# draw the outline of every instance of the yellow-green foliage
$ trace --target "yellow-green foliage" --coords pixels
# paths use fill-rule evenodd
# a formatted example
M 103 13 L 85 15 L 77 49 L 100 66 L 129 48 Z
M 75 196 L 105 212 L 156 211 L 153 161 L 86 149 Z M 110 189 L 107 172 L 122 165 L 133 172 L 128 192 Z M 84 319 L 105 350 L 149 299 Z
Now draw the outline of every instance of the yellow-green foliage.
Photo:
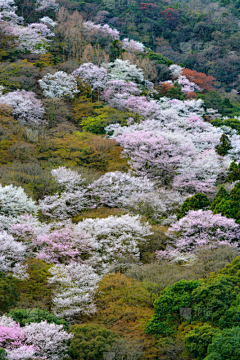
M 51 309 L 51 300 L 52 290 L 49 286 L 47 280 L 50 274 L 49 275 L 48 269 L 52 266 L 40 260 L 36 259 L 29 259 L 27 263 L 28 265 L 28 270 L 29 278 L 23 281 L 19 281 L 17 290 L 19 299 L 17 306 L 19 308 L 39 308 L 49 310 Z
M 37 158 L 40 160 L 46 160 L 50 158 L 60 158 L 62 163 L 62 164 L 70 166 L 84 166 L 92 168 L 102 172 L 119 170 L 120 171 L 126 171 L 128 168 L 126 160 L 121 157 L 122 148 L 113 140 L 111 140 L 89 133 L 76 132 L 72 134 L 67 134 L 62 138 L 55 138 L 50 140 L 46 143 L 39 143 L 37 150 Z
M 3 85 L 5 87 L 4 91 L 13 91 L 19 89 L 32 90 L 32 87 L 36 85 L 36 78 L 38 73 L 38 69 L 30 62 L 25 59 L 23 60 L 19 60 L 13 63 L 5 62 L 0 63 L 0 85 Z
M 90 319 L 85 318 L 88 323 L 93 323 L 102 324 L 118 334 L 132 340 L 136 339 L 141 341 L 144 347 L 145 355 L 144 359 L 155 359 L 157 349 L 154 348 L 155 340 L 153 337 L 143 333 L 147 318 L 153 314 L 151 294 L 144 288 L 141 283 L 133 279 L 129 279 L 124 275 L 120 273 L 107 275 L 100 282 L 95 302 L 97 306 L 97 313 Z

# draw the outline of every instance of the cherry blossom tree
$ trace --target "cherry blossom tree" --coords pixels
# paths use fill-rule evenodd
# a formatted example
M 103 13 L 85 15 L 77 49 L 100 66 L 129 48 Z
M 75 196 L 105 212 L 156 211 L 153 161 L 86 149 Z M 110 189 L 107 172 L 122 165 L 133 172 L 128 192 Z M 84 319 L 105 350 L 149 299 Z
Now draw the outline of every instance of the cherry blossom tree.
M 0 214 L 3 215 L 12 216 L 16 217 L 17 216 L 25 213 L 29 213 L 36 214 L 38 210 L 38 208 L 33 200 L 27 196 L 22 187 L 16 187 L 12 185 L 2 186 L 0 183 Z
M 78 316 L 83 313 L 86 314 L 91 314 L 96 312 L 96 308 L 93 301 L 94 299 L 94 294 L 97 289 L 97 286 L 100 280 L 100 276 L 96 273 L 92 267 L 85 264 L 72 263 L 68 265 L 58 264 L 60 265 L 55 265 L 48 270 L 52 276 L 48 279 L 49 283 L 55 286 L 53 301 L 54 307 L 53 311 L 56 316 L 71 318 L 75 316 Z
M 36 358 L 45 358 L 53 360 L 61 360 L 66 359 L 68 347 L 69 340 L 73 338 L 73 334 L 69 334 L 63 329 L 63 325 L 58 325 L 54 323 L 47 323 L 47 321 L 42 321 L 39 323 L 33 323 L 26 325 L 23 329 L 24 334 L 26 338 L 26 344 L 32 344 L 37 349 L 35 354 Z
M 4 231 L 0 233 L 0 271 L 6 272 L 13 271 L 14 266 L 20 267 L 18 266 L 26 259 L 26 255 L 27 247 L 23 244 L 14 240 L 13 236 Z
M 207 247 L 212 248 L 224 245 L 239 247 L 240 226 L 232 219 L 229 219 L 219 214 L 214 215 L 210 210 L 206 211 L 202 210 L 195 211 L 191 209 L 186 216 L 182 218 L 170 227 L 166 233 L 171 239 L 170 245 L 163 251 L 157 251 L 156 256 L 160 258 L 173 259 L 180 254 L 193 253 L 201 247 Z
M 134 52 L 144 52 L 144 45 L 140 42 L 132 40 L 133 39 L 129 40 L 128 38 L 124 38 L 122 41 L 122 48 L 131 53 Z
M 44 11 L 52 9 L 52 10 L 57 11 L 58 11 L 60 6 L 59 5 L 56 1 L 57 0 L 37 0 L 36 3 L 36 11 Z
M 14 0 L 0 0 L 0 21 L 4 21 L 12 25 L 15 25 L 23 22 L 23 18 L 18 16 L 15 12 L 16 12 L 17 8 L 17 6 L 15 6 L 15 4 Z
M 138 68 L 137 69 L 137 65 L 131 64 L 129 60 L 125 60 L 117 59 L 115 61 L 108 64 L 106 64 L 106 66 L 109 70 L 109 80 L 122 80 L 127 82 L 129 81 L 133 81 L 137 83 L 142 83 L 144 80 L 143 70 Z
M 51 37 L 54 35 L 51 31 L 45 24 L 41 23 L 34 23 L 30 24 L 26 27 L 16 25 L 14 26 L 9 26 L 5 28 L 5 33 L 8 35 L 17 37 L 16 44 L 19 49 L 24 52 L 29 51 L 36 54 L 45 54 L 49 47 L 50 41 L 47 37 Z
M 137 194 L 152 192 L 154 191 L 154 183 L 153 183 L 145 177 L 143 178 L 134 177 L 129 173 L 124 173 L 118 171 L 114 172 L 109 172 L 102 176 L 97 180 L 92 183 L 89 187 L 91 190 L 94 196 L 98 198 L 98 205 L 105 205 L 111 207 L 124 207 L 127 200 L 131 197 L 133 197 Z
M 39 80 L 40 87 L 41 87 L 43 91 L 43 95 L 46 97 L 52 98 L 54 97 L 61 98 L 70 97 L 68 98 L 73 98 L 75 94 L 79 92 L 79 90 L 77 90 L 77 82 L 74 76 L 68 74 L 62 71 L 58 71 L 54 74 L 49 73 L 42 78 L 44 79 Z
M 85 63 L 80 66 L 80 67 L 73 71 L 72 75 L 75 77 L 80 78 L 84 81 L 83 82 L 90 86 L 92 90 L 101 89 L 103 89 L 107 81 L 107 70 L 103 67 L 97 67 L 99 66 L 92 64 L 94 63 Z
M 5 349 L 7 353 L 7 358 L 10 360 L 22 360 L 24 359 L 29 360 L 33 358 L 37 350 L 34 345 L 26 345 L 26 337 L 22 328 L 20 328 L 20 325 L 13 322 L 12 326 L 5 326 L 1 324 L 1 317 L 0 319 L 0 347 Z
M 107 24 L 103 25 L 99 24 L 95 24 L 94 22 L 88 21 L 87 22 L 83 22 L 83 26 L 86 32 L 89 33 L 95 34 L 102 37 L 109 37 L 113 40 L 115 40 L 119 39 L 119 31 L 115 29 L 113 29 Z
M 50 18 L 51 17 L 45 16 L 39 20 L 40 22 L 48 26 L 50 26 L 55 27 L 57 23 Z
M 47 123 L 42 118 L 45 111 L 43 106 L 40 100 L 36 98 L 36 94 L 34 92 L 22 90 L 15 90 L 17 91 L 7 93 L 0 96 L 0 104 L 5 104 L 13 108 L 12 114 L 24 125 L 35 126 L 39 126 Z
M 151 234 L 149 223 L 141 223 L 139 216 L 132 216 L 127 214 L 119 217 L 115 216 L 109 216 L 108 218 L 100 219 L 86 219 L 78 223 L 75 228 L 80 231 L 84 231 L 86 234 L 86 238 L 94 241 L 96 250 L 100 256 L 101 260 L 97 258 L 96 267 L 100 269 L 101 272 L 105 273 L 109 271 L 109 270 L 128 258 L 133 262 L 139 261 L 140 254 L 139 249 L 139 244 L 146 241 L 146 237 Z M 90 263 L 93 264 L 94 258 L 90 259 Z
M 79 190 L 83 188 L 83 183 L 85 179 L 82 178 L 81 174 L 80 174 L 76 171 L 69 168 L 67 168 L 63 166 L 62 166 L 52 170 L 51 173 L 55 180 L 61 187 L 62 189 L 71 192 L 69 191 Z
M 187 196 L 186 194 L 184 195 L 177 191 L 172 189 L 172 190 L 163 187 L 151 192 L 140 192 L 138 193 L 134 192 L 130 197 L 126 199 L 123 205 L 124 208 L 129 210 L 132 212 L 136 212 L 143 215 L 146 215 L 157 223 L 164 225 L 168 225 L 173 223 L 177 220 L 177 216 L 183 203 Z
M 63 330 L 63 325 L 57 325 L 54 323 L 49 324 L 46 320 L 39 323 L 34 323 L 28 324 L 24 327 L 21 328 L 11 317 L 2 316 L 0 319 L 0 346 L 4 348 L 7 352 L 7 358 L 10 360 L 23 360 L 42 359 L 61 360 L 66 359 L 69 340 L 73 338 L 73 334 L 69 334 Z
M 77 214 L 88 208 L 93 208 L 96 206 L 93 200 L 89 196 L 87 188 L 83 186 L 82 182 L 83 180 L 80 175 L 76 172 L 71 170 L 64 167 L 61 167 L 57 169 L 52 171 L 52 175 L 54 176 L 56 180 L 63 188 L 63 192 L 59 194 L 55 194 L 51 196 L 45 196 L 44 199 L 39 201 L 39 207 L 44 214 L 51 217 L 60 219 L 62 220 L 68 218 Z
M 94 244 L 90 241 L 85 239 L 85 234 L 80 232 L 74 231 L 67 227 L 47 233 L 37 235 L 36 237 L 32 238 L 32 242 L 31 245 L 34 250 L 34 256 L 48 263 L 63 264 L 67 264 L 73 262 L 83 262 L 85 258 L 89 258 L 90 254 L 93 252 L 93 248 Z
M 117 108 L 123 108 L 121 109 L 127 108 L 126 102 L 130 95 L 140 95 L 141 91 L 137 86 L 136 84 L 132 82 L 128 82 L 121 80 L 112 80 L 107 82 L 101 94 L 102 99 L 108 102 L 110 106 Z
M 177 78 L 177 80 L 180 86 L 183 93 L 190 94 L 194 92 L 196 90 L 200 91 L 202 90 L 198 85 L 193 82 L 192 82 L 184 75 L 182 75 L 184 68 L 178 65 L 177 65 L 174 64 L 169 67 L 171 73 L 174 78 Z

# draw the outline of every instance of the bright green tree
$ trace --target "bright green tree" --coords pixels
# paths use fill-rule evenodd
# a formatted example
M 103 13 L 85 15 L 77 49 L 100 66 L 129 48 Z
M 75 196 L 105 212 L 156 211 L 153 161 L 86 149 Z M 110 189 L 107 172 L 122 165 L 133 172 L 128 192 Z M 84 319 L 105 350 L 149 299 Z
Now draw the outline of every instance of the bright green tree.
M 209 207 L 210 206 L 210 202 L 206 195 L 199 192 L 193 196 L 187 198 L 184 202 L 181 208 L 180 212 L 177 217 L 178 220 L 186 215 L 186 213 L 190 210 L 196 210 L 205 209 Z

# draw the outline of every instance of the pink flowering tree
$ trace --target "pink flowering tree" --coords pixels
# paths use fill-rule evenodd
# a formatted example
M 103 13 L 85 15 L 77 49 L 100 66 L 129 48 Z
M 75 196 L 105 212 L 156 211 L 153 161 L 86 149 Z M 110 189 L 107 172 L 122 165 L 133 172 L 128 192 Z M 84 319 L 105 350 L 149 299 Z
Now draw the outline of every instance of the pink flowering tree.
M 168 259 L 172 260 L 182 254 L 194 254 L 199 248 L 204 247 L 214 248 L 223 245 L 239 247 L 240 227 L 233 219 L 229 219 L 219 214 L 214 215 L 209 209 L 208 211 L 200 210 L 196 211 L 192 210 L 187 213 L 187 215 L 178 221 L 169 228 L 166 234 L 171 240 L 170 245 L 163 251 L 157 251 L 155 255 L 159 258 Z
M 114 107 L 115 108 L 121 108 L 123 109 L 128 107 L 125 104 L 130 95 L 140 95 L 141 91 L 134 82 L 127 82 L 123 80 L 111 80 L 106 83 L 104 89 L 101 94 L 102 99 L 108 102 L 110 106 Z
M 82 79 L 83 82 L 90 86 L 92 90 L 100 89 L 104 88 L 105 85 L 107 81 L 107 71 L 106 69 L 102 67 L 98 67 L 98 66 L 91 63 L 85 63 L 80 66 L 80 67 L 73 71 L 72 75 L 75 77 Z
M 73 75 L 69 75 L 66 73 L 62 71 L 57 71 L 56 73 L 52 74 L 49 73 L 42 78 L 44 79 L 39 80 L 39 83 L 45 97 L 52 98 L 57 97 L 55 98 L 60 98 L 62 99 L 66 97 L 69 98 L 74 98 L 74 94 L 78 93 L 77 86 L 77 82 L 74 76 Z
M 116 40 L 119 39 L 119 31 L 115 29 L 113 29 L 107 24 L 103 25 L 99 24 L 95 24 L 94 22 L 88 21 L 87 22 L 83 22 L 83 26 L 86 33 L 90 33 L 94 35 L 94 34 L 101 37 L 108 37 L 112 39 L 112 40 Z
M 89 240 L 85 240 L 85 234 L 80 232 L 74 231 L 67 227 L 47 233 L 37 235 L 37 236 L 32 238 L 31 245 L 33 249 L 33 253 L 35 257 L 44 261 L 48 263 L 63 264 L 67 264 L 72 262 L 76 262 L 81 263 L 91 255 L 93 251 L 94 244 Z
M 48 280 L 49 284 L 54 285 L 55 290 L 52 302 L 54 306 L 53 311 L 55 315 L 69 319 L 82 314 L 92 314 L 96 312 L 96 307 L 94 303 L 94 296 L 101 278 L 92 267 L 85 264 L 71 263 L 68 265 L 62 265 L 64 264 L 55 265 L 49 269 L 51 276 Z
M 38 349 L 33 345 L 26 345 L 26 337 L 22 328 L 20 328 L 20 325 L 15 323 L 11 327 L 0 325 L 0 348 L 4 348 L 7 353 L 7 359 L 12 360 L 22 360 L 24 359 L 29 360 L 33 358 L 36 353 Z
M 45 111 L 43 106 L 40 100 L 36 98 L 36 94 L 34 92 L 22 90 L 23 91 L 17 90 L 13 92 L 10 92 L 0 96 L 0 104 L 5 104 L 13 108 L 12 114 L 15 117 L 24 125 L 35 126 L 45 125 L 47 122 L 42 119 Z
M 26 27 L 16 25 L 14 26 L 10 26 L 6 27 L 5 31 L 7 35 L 14 36 L 18 39 L 16 41 L 18 49 L 24 52 L 29 51 L 35 54 L 45 54 L 49 48 L 50 44 L 50 40 L 48 38 L 54 35 L 51 31 L 45 24 L 41 23 L 34 23 L 30 24 Z
M 140 42 L 131 39 L 130 41 L 128 38 L 124 38 L 122 41 L 122 45 L 123 49 L 124 49 L 128 52 L 132 53 L 133 52 L 142 52 L 142 54 L 145 50 L 144 49 L 144 45 Z
M 181 87 L 181 91 L 186 94 L 188 95 L 192 93 L 196 90 L 201 91 L 202 89 L 197 85 L 193 82 L 189 81 L 186 76 L 182 75 L 182 70 L 183 72 L 184 68 L 178 65 L 174 64 L 172 65 L 170 65 L 169 69 L 174 79 L 177 79 L 178 82 Z
M 147 176 L 153 179 L 167 181 L 171 180 L 182 159 L 183 155 L 188 158 L 192 156 L 194 149 L 186 143 L 179 143 L 177 137 L 175 143 L 169 139 L 164 138 L 163 136 L 154 132 L 136 131 L 132 133 L 125 133 L 116 138 L 116 139 L 124 149 L 124 153 L 130 160 L 130 164 L 137 175 L 142 176 Z
M 66 359 L 69 340 L 73 338 L 73 335 L 63 330 L 63 325 L 57 325 L 53 323 L 49 324 L 46 320 L 39 323 L 31 323 L 22 328 L 10 317 L 2 316 L 0 319 L 0 346 L 6 350 L 7 354 L 7 359 L 12 360 L 21 360 L 44 359 L 61 360 Z

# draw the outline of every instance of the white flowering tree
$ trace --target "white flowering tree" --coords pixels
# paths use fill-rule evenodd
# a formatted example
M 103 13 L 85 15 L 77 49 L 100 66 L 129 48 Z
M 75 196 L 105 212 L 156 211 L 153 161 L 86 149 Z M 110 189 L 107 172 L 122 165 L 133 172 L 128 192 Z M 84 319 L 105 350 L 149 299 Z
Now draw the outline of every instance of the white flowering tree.
M 19 267 L 22 263 L 24 260 L 26 256 L 27 247 L 23 244 L 14 240 L 13 236 L 4 231 L 0 233 L 0 271 L 5 272 L 13 271 L 16 265 L 19 270 Z
M 92 208 L 95 207 L 95 203 L 91 199 L 88 194 L 87 188 L 82 184 L 83 180 L 79 174 L 75 171 L 73 171 L 64 167 L 57 168 L 59 169 L 52 170 L 52 174 L 56 180 L 61 186 L 63 191 L 59 194 L 55 194 L 51 196 L 45 196 L 44 199 L 39 201 L 39 207 L 44 214 L 51 217 L 60 219 L 62 220 L 68 218 L 77 214 L 88 208 Z
M 93 196 L 95 196 L 97 201 L 99 205 L 105 205 L 111 207 L 125 207 L 126 203 L 130 197 L 133 197 L 138 194 L 153 192 L 154 190 L 154 183 L 153 183 L 145 177 L 137 177 L 133 176 L 129 173 L 124 173 L 117 171 L 115 172 L 110 172 L 103 175 L 97 180 L 92 183 L 89 187 L 92 191 Z
M 16 217 L 19 215 L 27 213 L 36 214 L 38 210 L 38 208 L 34 201 L 29 197 L 26 194 L 23 189 L 24 188 L 14 186 L 12 185 L 2 186 L 0 183 L 0 215 L 11 216 Z
M 140 256 L 139 247 L 141 243 L 146 242 L 146 237 L 150 235 L 151 233 L 150 227 L 148 223 L 142 223 L 139 216 L 132 216 L 128 214 L 119 217 L 115 216 L 110 216 L 103 219 L 86 219 L 78 223 L 76 226 L 77 230 L 86 232 L 86 239 L 91 239 L 95 244 L 95 248 L 101 259 L 97 259 L 96 266 L 101 272 L 106 273 L 113 267 L 117 266 L 126 260 L 133 262 L 139 261 Z M 90 263 L 93 264 L 94 259 L 89 259 Z
M 53 301 L 54 307 L 53 311 L 56 316 L 71 318 L 75 316 L 79 316 L 81 314 L 91 314 L 96 312 L 96 308 L 94 304 L 94 294 L 97 289 L 98 284 L 100 280 L 100 276 L 96 273 L 92 267 L 85 264 L 72 263 L 68 265 L 58 264 L 60 265 L 55 265 L 49 269 L 51 276 L 48 280 L 49 283 L 55 286 Z
M 109 80 L 115 80 L 132 81 L 138 83 L 142 83 L 144 80 L 143 70 L 138 68 L 137 69 L 137 65 L 131 64 L 129 60 L 125 60 L 117 59 L 115 61 L 108 64 L 107 65 L 107 66 L 109 70 Z
M 17 5 L 16 7 L 15 4 L 14 0 L 0 0 L 0 21 L 5 21 L 9 23 L 11 25 L 15 25 L 19 23 L 22 23 L 23 19 L 24 18 L 20 17 L 15 13 L 17 9 Z
M 49 73 L 42 78 L 44 79 L 39 80 L 39 83 L 45 97 L 52 98 L 56 97 L 57 98 L 73 98 L 75 94 L 79 92 L 79 90 L 77 90 L 77 82 L 74 76 L 73 75 L 69 75 L 66 73 L 62 71 L 57 71 L 56 73 L 52 74 Z
M 80 67 L 73 71 L 72 75 L 74 76 L 82 79 L 84 83 L 88 84 L 91 88 L 92 90 L 105 88 L 104 87 L 107 81 L 107 70 L 103 67 L 97 67 L 99 66 L 92 64 L 94 63 L 85 63 L 80 66 Z

